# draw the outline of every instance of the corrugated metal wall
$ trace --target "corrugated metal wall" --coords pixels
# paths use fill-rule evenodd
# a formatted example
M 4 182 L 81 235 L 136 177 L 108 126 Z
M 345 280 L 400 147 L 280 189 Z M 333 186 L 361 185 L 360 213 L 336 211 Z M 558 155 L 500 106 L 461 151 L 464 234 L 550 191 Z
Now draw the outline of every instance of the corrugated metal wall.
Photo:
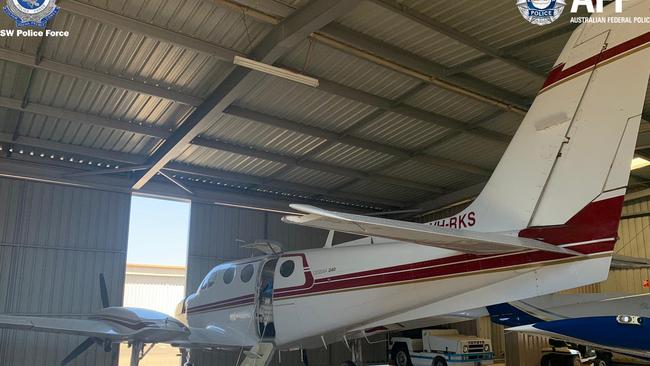
M 619 232 L 620 238 L 616 245 L 615 250 L 616 254 L 625 256 L 650 259 L 650 216 L 623 219 L 619 227 Z M 643 288 L 643 279 L 650 279 L 650 269 L 627 269 L 625 270 L 612 270 L 607 281 L 600 284 L 601 292 L 647 293 L 650 291 L 649 289 Z M 631 215 L 650 210 L 650 200 L 644 200 L 635 202 L 625 206 L 623 210 L 623 216 Z
M 192 203 L 188 255 L 188 275 L 186 292 L 190 293 L 194 292 L 204 277 L 213 266 L 226 261 L 248 257 L 259 254 L 240 247 L 243 242 L 251 242 L 257 239 L 268 239 L 281 242 L 286 250 L 316 248 L 324 246 L 327 235 L 326 231 L 285 224 L 280 221 L 282 214 L 209 204 Z M 310 365 L 336 365 L 350 358 L 350 354 L 343 344 L 335 344 L 326 349 L 310 350 L 308 354 Z M 193 352 L 192 361 L 197 366 L 220 365 L 234 365 L 238 357 L 237 353 L 221 352 Z M 386 344 L 381 342 L 373 345 L 364 345 L 364 356 L 367 361 L 383 362 L 386 358 Z M 280 355 L 283 365 L 300 365 L 300 352 L 284 352 Z M 335 243 L 347 240 L 350 237 L 336 234 Z M 277 364 L 278 355 L 273 362 Z
M 110 289 L 111 300 L 116 306 L 122 303 L 122 297 L 127 245 L 130 195 L 2 178 L 0 184 L 0 313 L 28 315 L 54 315 L 68 317 L 79 317 L 101 308 L 98 280 L 99 272 L 105 273 Z M 80 337 L 42 334 L 20 331 L 0 330 L 0 366 L 41 366 L 58 365 L 67 353 L 84 340 Z M 92 348 L 86 355 L 79 358 L 75 365 L 111 365 L 111 355 Z

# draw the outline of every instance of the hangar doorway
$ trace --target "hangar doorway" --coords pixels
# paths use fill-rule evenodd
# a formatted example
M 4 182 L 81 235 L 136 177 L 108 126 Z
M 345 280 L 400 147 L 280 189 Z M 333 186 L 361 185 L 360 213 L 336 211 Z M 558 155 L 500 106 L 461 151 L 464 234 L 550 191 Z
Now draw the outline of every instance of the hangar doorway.
M 124 293 L 124 306 L 146 308 L 162 312 L 173 316 L 177 304 L 184 298 L 187 272 L 187 257 L 191 203 L 187 201 L 164 199 L 148 196 L 132 195 Z M 141 366 L 177 366 L 181 363 L 178 350 L 167 345 L 160 344 L 155 346 L 140 363 Z M 128 365 L 131 353 L 130 347 L 122 346 L 120 350 L 119 366 Z

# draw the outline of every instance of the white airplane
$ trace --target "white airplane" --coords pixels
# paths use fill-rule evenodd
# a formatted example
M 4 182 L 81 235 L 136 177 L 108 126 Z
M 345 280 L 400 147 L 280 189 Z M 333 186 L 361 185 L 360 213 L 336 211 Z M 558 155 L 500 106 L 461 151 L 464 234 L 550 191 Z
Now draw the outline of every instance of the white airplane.
M 595 23 L 581 25 L 573 34 L 481 195 L 464 211 L 450 218 L 423 224 L 333 212 L 306 205 L 291 206 L 304 216 L 286 216 L 284 222 L 367 236 L 361 239 L 332 247 L 332 234 L 323 249 L 283 252 L 269 243 L 264 256 L 222 264 L 210 271 L 197 290 L 180 304 L 177 319 L 145 310 L 109 306 L 105 295 L 105 308 L 87 320 L 0 315 L 0 327 L 82 335 L 89 338 L 65 359 L 64 365 L 97 342 L 109 351 L 113 343 L 128 342 L 136 349 L 130 365 L 138 365 L 144 344 L 167 343 L 185 349 L 246 349 L 243 366 L 264 366 L 275 351 L 324 347 L 335 341 L 351 342 L 373 328 L 425 318 L 443 317 L 450 313 L 543 295 L 604 280 L 608 274 L 650 72 L 650 30 L 648 24 L 617 24 Z M 648 1 L 627 1 L 622 16 L 650 17 Z M 614 15 L 612 6 L 595 18 Z M 355 345 L 352 358 L 358 360 L 359 349 Z

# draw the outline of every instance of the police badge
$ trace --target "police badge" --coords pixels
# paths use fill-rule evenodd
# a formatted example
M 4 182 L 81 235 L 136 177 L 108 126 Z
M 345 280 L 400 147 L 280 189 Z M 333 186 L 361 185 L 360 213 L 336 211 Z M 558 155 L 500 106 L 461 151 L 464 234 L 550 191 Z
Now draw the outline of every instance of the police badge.
M 20 27 L 32 26 L 37 27 L 44 28 L 49 20 L 57 14 L 59 10 L 55 3 L 56 0 L 7 0 L 6 5 L 3 9 L 8 16 L 15 20 L 17 26 Z
M 522 16 L 528 21 L 533 24 L 540 25 L 540 26 L 550 24 L 558 19 L 561 15 L 566 5 L 565 0 L 517 0 L 517 6 Z

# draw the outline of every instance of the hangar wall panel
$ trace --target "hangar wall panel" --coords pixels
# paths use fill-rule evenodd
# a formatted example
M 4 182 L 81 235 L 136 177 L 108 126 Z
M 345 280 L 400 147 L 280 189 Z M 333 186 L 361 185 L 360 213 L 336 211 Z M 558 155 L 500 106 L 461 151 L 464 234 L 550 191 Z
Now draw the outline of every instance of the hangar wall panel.
M 620 238 L 615 247 L 615 253 L 623 256 L 650 259 L 650 215 L 646 214 L 650 211 L 650 200 L 643 200 L 625 206 L 623 210 L 623 216 L 636 215 L 641 215 L 638 217 L 623 219 L 619 227 L 619 232 Z M 650 268 L 637 269 L 612 270 L 607 281 L 601 283 L 602 292 L 644 293 L 648 293 L 649 289 L 643 288 L 643 281 L 650 278 Z
M 258 239 L 268 239 L 282 243 L 285 250 L 296 250 L 323 247 L 327 236 L 327 231 L 285 224 L 280 220 L 283 215 L 278 213 L 224 206 L 198 203 L 193 202 L 191 210 L 188 256 L 188 273 L 186 293 L 193 293 L 204 277 L 215 265 L 228 261 L 258 255 L 250 250 L 241 248 L 242 244 L 252 242 Z M 309 365 L 328 365 L 339 364 L 351 357 L 344 344 L 334 344 L 326 349 L 308 350 Z M 237 352 L 221 352 L 192 352 L 192 361 L 197 366 L 220 365 L 234 365 L 239 356 Z M 364 356 L 367 361 L 383 362 L 386 358 L 386 344 L 379 338 L 380 342 L 372 345 L 364 344 Z M 300 352 L 284 352 L 274 357 L 274 364 L 278 364 L 278 358 L 282 359 L 282 364 L 300 364 Z M 335 243 L 351 240 L 352 236 L 336 234 Z
M 0 178 L 0 201 L 2 205 L 0 212 L 0 313 L 40 316 L 54 315 L 63 317 L 78 318 L 101 308 L 98 280 L 98 273 L 106 274 L 112 304 L 119 305 L 122 301 L 129 221 L 130 198 L 128 194 L 101 191 L 65 186 Z M 0 366 L 38 366 L 58 364 L 71 350 L 84 340 L 80 337 L 43 334 L 21 331 L 0 330 Z M 93 347 L 73 365 L 114 365 L 113 356 Z

